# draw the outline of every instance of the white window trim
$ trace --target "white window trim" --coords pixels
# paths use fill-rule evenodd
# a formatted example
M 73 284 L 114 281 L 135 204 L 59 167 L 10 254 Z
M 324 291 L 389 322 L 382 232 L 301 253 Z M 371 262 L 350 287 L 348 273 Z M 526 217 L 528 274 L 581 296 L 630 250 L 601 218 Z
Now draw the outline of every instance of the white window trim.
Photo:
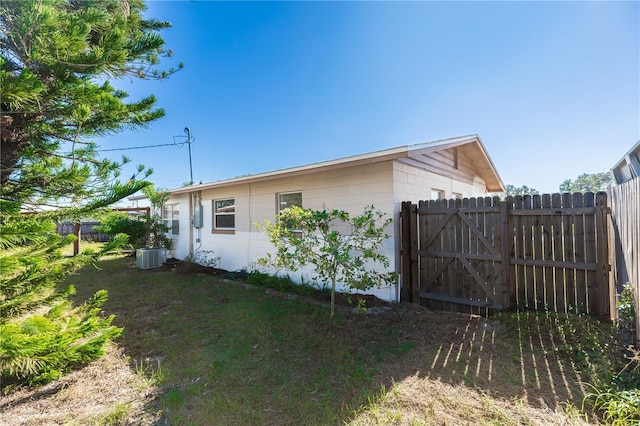
M 165 234 L 172 236 L 178 236 L 180 233 L 180 212 L 179 203 L 169 203 L 162 206 L 162 220 L 164 225 L 167 226 L 168 230 Z M 177 224 L 178 232 L 173 234 L 173 222 L 175 221 L 179 222 Z M 170 208 L 170 217 L 166 217 L 166 208 Z M 173 219 L 173 215 L 176 210 L 178 214 L 178 219 Z
M 215 199 L 212 204 L 213 210 L 213 230 L 222 231 L 235 231 L 235 204 L 235 198 L 222 198 L 220 199 Z M 232 214 L 234 217 L 234 227 L 218 227 L 216 224 L 216 218 L 219 216 L 231 216 Z M 234 202 L 233 206 L 234 210 L 233 212 L 217 212 L 216 206 L 216 202 L 223 201 L 228 201 L 231 200 Z
M 431 199 L 434 200 L 446 199 L 446 193 L 444 190 L 436 188 L 431 188 Z M 438 198 L 433 198 L 434 193 L 436 193 L 438 194 Z
M 288 191 L 290 192 L 285 192 L 277 193 L 276 196 L 276 213 L 278 217 L 283 209 L 284 210 L 281 206 L 281 196 L 284 195 L 296 194 L 300 194 L 301 200 L 302 198 L 302 191 Z M 301 207 L 303 206 L 298 206 Z
M 281 198 L 279 198 L 283 195 L 296 194 L 300 194 L 301 202 L 301 204 L 303 204 L 302 195 L 302 191 L 288 191 L 290 192 L 285 192 L 277 193 L 276 196 L 276 216 L 279 220 L 282 209 L 283 210 L 289 207 L 281 208 Z M 291 232 L 301 232 L 301 230 L 296 229 L 292 229 Z M 303 208 L 303 206 L 301 205 L 297 207 L 299 207 Z

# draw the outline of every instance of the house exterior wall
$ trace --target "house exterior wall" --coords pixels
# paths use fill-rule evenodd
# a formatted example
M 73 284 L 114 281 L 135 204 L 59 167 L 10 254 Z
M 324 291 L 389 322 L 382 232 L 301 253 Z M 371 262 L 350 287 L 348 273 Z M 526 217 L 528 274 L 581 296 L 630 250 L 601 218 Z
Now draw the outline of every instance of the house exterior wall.
M 403 201 L 411 201 L 426 200 L 431 199 L 431 190 L 442 190 L 445 194 L 445 199 L 455 198 L 457 193 L 463 197 L 470 197 L 482 195 L 486 193 L 486 187 L 484 181 L 480 178 L 476 176 L 470 183 L 458 181 L 450 177 L 419 169 L 400 162 L 394 162 L 393 178 L 394 184 L 394 200 L 397 205 Z M 396 205 L 398 213 L 400 207 Z
M 281 177 L 250 183 L 238 183 L 186 194 L 172 195 L 167 203 L 178 203 L 180 211 L 180 235 L 174 239 L 172 255 L 182 259 L 193 253 L 196 260 L 217 259 L 217 266 L 225 270 L 257 269 L 256 261 L 274 249 L 268 239 L 255 225 L 275 220 L 277 212 L 277 194 L 291 192 L 302 192 L 302 207 L 314 209 L 342 209 L 354 214 L 361 214 L 366 206 L 371 205 L 385 213 L 394 220 L 387 230 L 389 237 L 384 243 L 383 252 L 391 261 L 390 270 L 400 272 L 399 241 L 399 214 L 401 201 L 416 201 L 430 198 L 432 189 L 444 190 L 447 199 L 459 194 L 464 197 L 481 195 L 486 192 L 486 187 L 481 178 L 468 179 L 464 182 L 429 171 L 423 170 L 395 160 L 342 168 L 290 177 Z M 214 230 L 214 201 L 232 198 L 235 202 L 235 230 L 223 232 Z M 190 225 L 192 196 L 194 204 L 201 203 L 203 212 L 203 227 L 194 229 Z M 383 299 L 393 301 L 399 300 L 398 285 L 368 291 Z M 312 281 L 313 274 L 310 269 L 289 273 L 294 281 Z M 265 270 L 270 273 L 278 272 L 273 270 Z
M 168 255 L 178 257 L 177 253 L 187 253 L 180 258 L 186 257 L 189 253 L 190 212 L 189 214 L 190 202 L 190 198 L 188 194 L 179 194 L 171 197 L 166 204 L 177 204 L 179 209 L 179 228 L 180 232 L 179 235 L 166 234 L 171 239 L 172 243 Z M 161 211 L 156 211 L 155 214 L 161 214 Z
M 286 177 L 251 183 L 241 183 L 202 191 L 195 194 L 195 203 L 200 202 L 203 210 L 203 228 L 191 228 L 192 236 L 190 241 L 188 232 L 190 228 L 189 194 L 180 194 L 170 197 L 168 204 L 176 202 L 180 205 L 180 236 L 175 240 L 171 254 L 181 260 L 194 251 L 196 257 L 219 258 L 218 267 L 228 270 L 255 269 L 257 260 L 274 249 L 266 236 L 254 224 L 264 225 L 265 221 L 273 221 L 277 213 L 277 194 L 301 191 L 303 207 L 315 209 L 342 209 L 354 214 L 361 214 L 367 205 L 372 205 L 391 216 L 395 210 L 393 194 L 393 167 L 391 162 L 384 162 L 315 173 L 292 177 Z M 213 201 L 232 198 L 235 202 L 235 230 L 231 232 L 215 231 L 213 223 Z M 391 237 L 384 243 L 383 252 L 391 261 L 390 269 L 395 270 L 394 259 L 395 241 L 392 224 L 387 232 Z M 373 289 L 370 293 L 386 300 L 396 300 L 396 285 L 381 289 Z M 311 269 L 289 273 L 294 281 L 310 282 L 313 276 Z M 266 270 L 272 274 L 277 271 Z

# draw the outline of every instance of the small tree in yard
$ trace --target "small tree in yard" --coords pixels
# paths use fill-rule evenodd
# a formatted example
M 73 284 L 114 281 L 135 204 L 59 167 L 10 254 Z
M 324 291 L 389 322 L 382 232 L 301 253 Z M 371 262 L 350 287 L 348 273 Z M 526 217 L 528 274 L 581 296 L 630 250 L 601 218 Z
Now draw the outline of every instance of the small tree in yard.
M 154 186 L 151 185 L 143 189 L 143 192 L 148 198 L 154 210 L 154 212 L 149 216 L 144 218 L 145 228 L 150 239 L 147 243 L 150 247 L 170 249 L 171 243 L 171 239 L 166 236 L 166 232 L 170 230 L 164 223 L 161 214 L 157 213 L 161 210 L 168 199 L 169 195 L 167 191 L 161 190 L 156 190 Z
M 313 266 L 316 275 L 313 280 L 331 284 L 331 317 L 335 314 L 335 283 L 340 282 L 350 289 L 365 290 L 394 282 L 398 279 L 396 272 L 380 272 L 370 268 L 376 262 L 386 269 L 389 265 L 389 259 L 377 251 L 388 236 L 383 229 L 392 222 L 392 219 L 384 219 L 385 214 L 371 206 L 367 207 L 362 215 L 354 216 L 343 210 L 319 211 L 295 206 L 282 211 L 275 224 L 267 221 L 264 226 L 256 225 L 267 235 L 276 248 L 276 254 L 269 253 L 266 257 L 259 260 L 260 265 L 295 271 L 307 265 Z

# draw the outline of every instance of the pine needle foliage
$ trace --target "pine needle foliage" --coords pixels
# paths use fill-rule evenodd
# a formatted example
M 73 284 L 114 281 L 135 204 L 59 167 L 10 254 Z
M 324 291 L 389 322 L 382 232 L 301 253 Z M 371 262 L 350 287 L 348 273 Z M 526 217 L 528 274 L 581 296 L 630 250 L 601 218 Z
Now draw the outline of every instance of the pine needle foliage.
M 126 242 L 126 235 L 117 236 L 99 252 L 86 252 L 73 257 L 62 256 L 61 248 L 72 242 L 74 237 L 63 238 L 56 234 L 56 224 L 64 219 L 78 223 L 84 218 L 96 217 L 102 209 L 150 185 L 143 179 L 152 172 L 140 164 L 135 175 L 125 184 L 119 181 L 120 168 L 131 159 L 124 157 L 119 161 L 101 158 L 93 138 L 113 134 L 124 129 L 141 129 L 164 115 L 164 110 L 155 107 L 156 98 L 152 94 L 136 101 L 127 101 L 128 94 L 113 85 L 115 79 L 164 79 L 180 68 L 159 69 L 159 60 L 171 56 L 158 32 L 171 24 L 143 17 L 146 8 L 143 0 L 0 0 L 0 134 L 2 145 L 0 152 L 0 387 L 40 384 L 58 377 L 73 368 L 101 355 L 105 344 L 122 332 L 112 325 L 113 317 L 103 318 L 99 312 L 108 295 L 102 290 L 80 306 L 73 306 L 68 299 L 75 291 L 73 287 L 59 288 L 63 278 Z
M 98 252 L 86 251 L 74 257 L 62 256 L 61 249 L 75 240 L 74 236 L 62 237 L 55 233 L 56 228 L 54 218 L 66 212 L 71 216 L 80 214 L 86 208 L 62 209 L 50 214 L 27 215 L 7 209 L 0 212 L 0 222 L 3 231 L 0 240 L 0 334 L 0 383 L 3 387 L 26 384 L 37 385 L 59 377 L 71 369 L 103 354 L 105 344 L 120 334 L 122 330 L 110 324 L 114 317 L 104 318 L 100 316 L 101 307 L 107 297 L 106 291 L 100 290 L 90 300 L 75 308 L 67 298 L 76 292 L 73 286 L 59 287 L 60 281 L 83 266 L 95 261 L 102 255 L 125 244 L 128 238 L 122 234 L 115 237 Z M 119 187 L 112 196 L 90 204 L 93 208 L 110 205 L 112 197 L 119 198 L 136 192 L 149 183 L 142 181 Z

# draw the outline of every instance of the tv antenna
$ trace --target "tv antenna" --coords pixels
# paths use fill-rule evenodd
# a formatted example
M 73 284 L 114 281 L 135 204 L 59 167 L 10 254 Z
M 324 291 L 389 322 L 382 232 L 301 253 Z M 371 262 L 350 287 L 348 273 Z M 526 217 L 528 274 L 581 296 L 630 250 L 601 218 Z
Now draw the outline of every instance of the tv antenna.
M 194 181 L 193 180 L 192 159 L 191 144 L 192 140 L 191 137 L 191 133 L 189 127 L 184 127 L 184 131 L 187 135 L 187 141 L 189 153 L 190 176 L 190 185 L 193 185 Z
M 177 145 L 180 145 L 184 143 L 188 144 L 189 155 L 190 177 L 189 186 L 193 185 L 194 182 L 193 179 L 192 154 L 191 145 L 193 143 L 194 139 L 192 135 L 189 127 L 185 127 L 184 130 L 185 131 L 187 140 L 185 140 L 187 141 Z M 179 135 L 173 137 L 174 141 L 174 144 L 176 144 L 175 139 L 178 138 L 182 138 L 186 136 Z

